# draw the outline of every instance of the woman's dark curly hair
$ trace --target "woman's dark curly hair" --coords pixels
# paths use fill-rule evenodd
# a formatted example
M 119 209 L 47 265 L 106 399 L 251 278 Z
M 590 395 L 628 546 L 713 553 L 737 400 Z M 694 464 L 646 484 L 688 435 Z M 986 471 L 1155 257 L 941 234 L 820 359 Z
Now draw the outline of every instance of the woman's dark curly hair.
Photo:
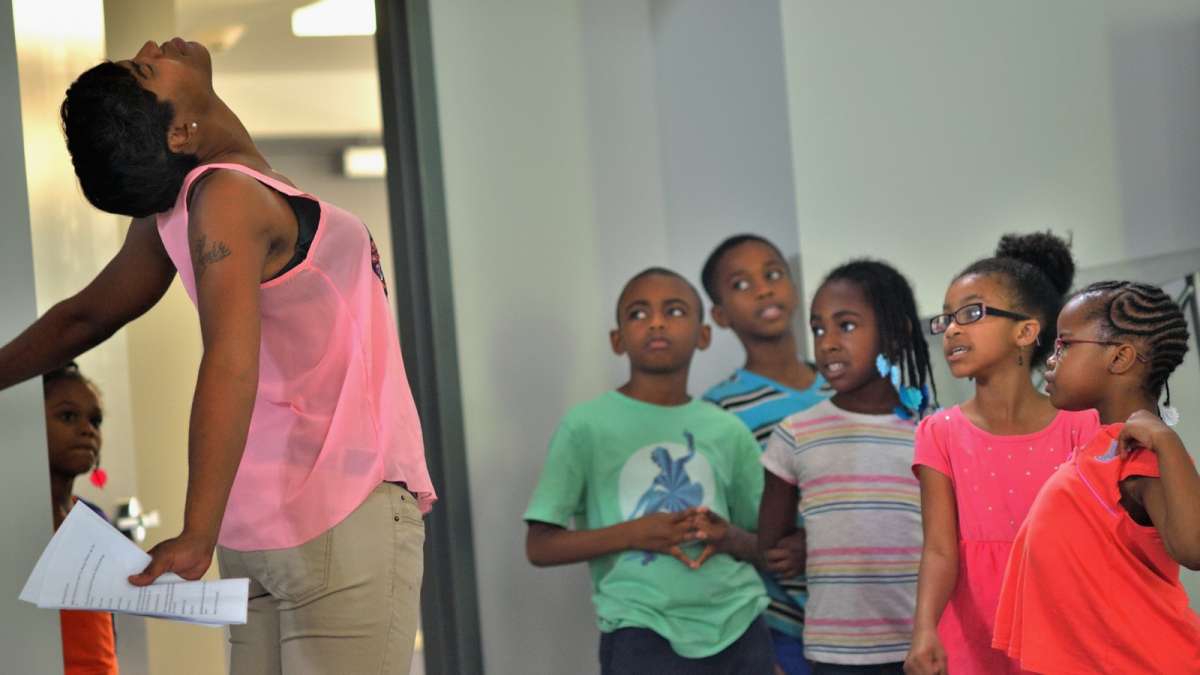
M 167 142 L 168 130 L 175 114 L 172 103 L 157 100 L 153 93 L 143 88 L 130 70 L 111 62 L 104 62 L 84 72 L 68 89 L 60 110 L 68 150 L 83 192 L 90 203 L 103 211 L 135 217 L 144 217 L 171 209 L 185 177 L 199 163 L 196 155 L 171 152 Z

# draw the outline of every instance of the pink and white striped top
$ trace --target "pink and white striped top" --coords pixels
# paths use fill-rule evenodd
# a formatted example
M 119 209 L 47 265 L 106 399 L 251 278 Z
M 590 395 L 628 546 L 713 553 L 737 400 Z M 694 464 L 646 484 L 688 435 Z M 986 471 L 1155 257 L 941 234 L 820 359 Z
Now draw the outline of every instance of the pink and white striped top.
M 778 423 L 760 460 L 768 471 L 799 489 L 799 508 L 807 533 L 807 564 L 808 594 L 803 639 L 806 659 L 821 663 L 865 666 L 903 661 L 911 643 L 917 576 L 922 546 L 919 484 L 910 471 L 916 425 L 893 414 L 873 415 L 844 411 L 827 399 Z
M 420 423 L 405 373 L 397 332 L 381 274 L 373 260 L 377 251 L 365 225 L 352 214 L 282 182 L 236 163 L 197 166 L 185 179 L 174 208 L 157 216 L 158 232 L 190 298 L 198 299 L 189 246 L 187 196 L 192 185 L 205 172 L 222 169 L 244 173 L 286 196 L 312 200 L 320 206 L 320 220 L 307 256 L 298 266 L 260 285 L 261 338 L 259 383 L 248 436 L 221 527 L 219 544 L 239 551 L 296 547 L 329 529 L 351 514 L 382 481 L 403 482 L 417 497 L 422 512 L 427 512 L 436 498 L 426 467 Z

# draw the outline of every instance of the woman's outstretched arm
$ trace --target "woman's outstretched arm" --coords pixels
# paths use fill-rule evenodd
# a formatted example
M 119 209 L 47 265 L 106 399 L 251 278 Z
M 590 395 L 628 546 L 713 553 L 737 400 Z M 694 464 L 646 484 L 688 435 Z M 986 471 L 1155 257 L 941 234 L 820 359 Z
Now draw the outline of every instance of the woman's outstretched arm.
M 176 272 L 159 238 L 155 221 L 152 217 L 132 221 L 121 249 L 89 285 L 73 296 L 56 304 L 13 340 L 0 348 L 0 389 L 4 389 L 59 367 L 107 339 L 124 325 L 143 314 L 158 302 L 168 289 Z

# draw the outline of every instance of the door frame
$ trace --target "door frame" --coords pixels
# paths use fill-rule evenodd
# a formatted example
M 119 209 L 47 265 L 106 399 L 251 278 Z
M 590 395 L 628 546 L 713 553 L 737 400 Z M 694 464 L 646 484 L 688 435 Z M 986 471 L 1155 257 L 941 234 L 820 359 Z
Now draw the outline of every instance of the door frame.
M 426 671 L 431 675 L 483 673 L 483 666 L 469 488 L 441 155 L 429 4 L 427 0 L 376 0 L 376 39 L 383 119 L 383 138 L 388 168 L 386 176 L 395 267 L 399 326 L 406 369 L 421 418 L 428 466 L 440 498 L 426 521 L 425 573 L 421 606 Z

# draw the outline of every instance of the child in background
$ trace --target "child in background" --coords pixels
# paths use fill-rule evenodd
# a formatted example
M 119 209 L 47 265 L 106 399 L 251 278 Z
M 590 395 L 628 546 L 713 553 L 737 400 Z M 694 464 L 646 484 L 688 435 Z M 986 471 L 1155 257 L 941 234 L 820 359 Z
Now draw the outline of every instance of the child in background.
M 961 273 L 945 292 L 944 314 L 931 320 L 931 332 L 944 335 L 943 350 L 953 376 L 974 378 L 975 394 L 968 402 L 925 418 L 917 430 L 913 469 L 921 483 L 924 541 L 912 648 L 906 660 L 906 672 L 917 674 L 994 675 L 1020 671 L 1019 666 L 991 644 L 1001 582 L 1013 541 L 1039 489 L 1072 450 L 1094 434 L 1099 424 L 1094 410 L 1060 411 L 1032 385 L 1031 370 L 1053 350 L 1057 317 L 1074 275 L 1074 264 L 1067 243 L 1049 233 L 1002 237 L 994 257 L 977 261 Z
M 781 421 L 761 458 L 767 475 L 759 518 L 760 548 L 768 548 L 794 528 L 797 503 L 807 530 L 807 576 L 809 588 L 803 644 L 814 675 L 849 673 L 899 675 L 911 639 L 921 541 L 920 493 L 910 470 L 916 421 L 932 404 L 932 370 L 911 287 L 903 276 L 888 264 L 860 259 L 831 271 L 814 297 L 810 317 L 818 369 L 837 393 L 831 398 Z
M 686 280 L 670 270 L 651 268 L 630 279 L 618 299 L 616 328 L 610 335 L 613 351 L 630 359 L 630 379 L 622 387 L 569 410 L 551 441 L 548 457 L 527 511 L 527 556 L 537 567 L 588 561 L 593 581 L 593 598 L 601 631 L 600 658 L 602 674 L 765 674 L 773 669 L 769 633 L 760 615 L 768 602 L 752 563 L 757 559 L 756 516 L 762 486 L 756 441 L 736 417 L 687 394 L 688 371 L 695 350 L 707 347 L 710 335 L 698 293 Z M 573 517 L 577 528 L 567 529 Z
M 755 435 L 763 449 L 778 422 L 789 415 L 805 410 L 828 398 L 832 392 L 814 367 L 800 358 L 793 323 L 798 297 L 788 264 L 776 246 L 760 236 L 745 234 L 726 239 L 708 256 L 701 274 L 703 286 L 713 304 L 712 317 L 717 326 L 733 330 L 746 351 L 746 363 L 727 379 L 706 391 L 704 398 L 737 415 Z M 804 609 L 807 587 L 803 574 L 805 542 L 803 524 L 798 519 L 794 533 L 785 537 L 765 554 L 763 581 L 771 601 L 766 614 L 779 667 L 788 675 L 806 675 L 809 671 L 802 644 Z
M 74 362 L 43 376 L 54 529 L 58 528 L 76 503 L 80 501 L 108 520 L 100 507 L 73 496 L 73 483 L 78 476 L 98 469 L 102 441 L 101 428 L 103 415 L 96 387 L 82 375 Z M 116 657 L 113 616 L 106 612 L 75 610 L 59 610 L 65 675 L 116 675 L 119 671 Z
M 1162 389 L 1167 388 L 1166 410 L 1171 402 L 1166 378 L 1181 364 L 1187 350 L 1188 326 L 1179 307 L 1160 288 L 1132 282 L 1102 282 L 1083 289 L 1067 304 L 1058 320 L 1058 337 L 1046 376 L 1052 403 L 1066 410 L 1096 409 L 1104 426 L 1054 473 L 1038 495 L 1014 543 L 1000 599 L 994 643 L 1027 669 L 1041 673 L 1200 673 L 1200 623 L 1179 580 L 1179 564 L 1200 570 L 1200 476 L 1180 439 L 1156 414 Z

